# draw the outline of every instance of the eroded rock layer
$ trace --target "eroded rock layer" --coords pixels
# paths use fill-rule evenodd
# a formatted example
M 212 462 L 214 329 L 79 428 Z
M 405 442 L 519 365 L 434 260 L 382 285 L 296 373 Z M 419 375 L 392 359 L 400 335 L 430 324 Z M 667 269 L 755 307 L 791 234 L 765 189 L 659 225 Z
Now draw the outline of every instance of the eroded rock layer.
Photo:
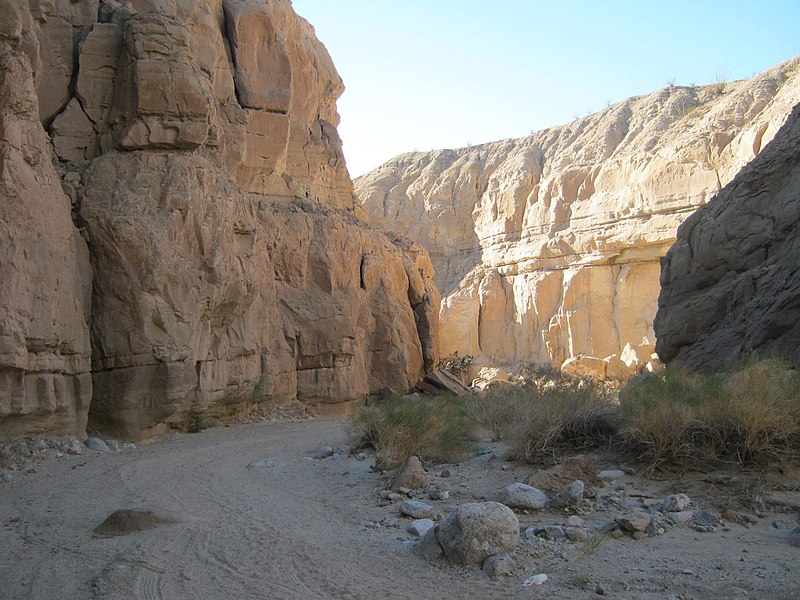
M 443 300 L 440 315 L 441 354 L 474 355 L 478 364 L 516 367 L 527 364 L 550 365 L 575 373 L 605 378 L 624 377 L 644 368 L 652 359 L 655 340 L 652 324 L 659 291 L 659 262 L 675 239 L 677 227 L 693 210 L 704 204 L 771 140 L 800 96 L 799 59 L 794 59 L 750 80 L 702 87 L 669 87 L 644 97 L 631 98 L 587 117 L 522 138 L 454 150 L 403 154 L 355 181 L 355 192 L 373 224 L 409 236 L 430 250 Z
M 799 103 L 781 130 L 761 154 L 738 174 L 708 205 L 697 210 L 678 229 L 677 240 L 663 260 L 658 312 L 654 323 L 659 354 L 667 361 L 677 360 L 692 367 L 713 370 L 730 366 L 733 361 L 750 353 L 777 354 L 800 365 L 800 176 L 800 107 Z
M 224 415 L 258 403 L 299 399 L 310 404 L 338 403 L 389 387 L 408 390 L 435 359 L 439 298 L 427 252 L 407 240 L 376 231 L 354 217 L 352 187 L 342 154 L 335 103 L 344 86 L 310 25 L 294 13 L 289 0 L 128 1 L 93 0 L 86 2 L 0 0 L 2 155 L 0 173 L 3 215 L 0 243 L 11 260 L 0 265 L 2 283 L 0 427 L 16 435 L 40 432 L 77 433 L 88 427 L 135 440 L 159 434 L 170 426 L 185 426 L 197 415 Z

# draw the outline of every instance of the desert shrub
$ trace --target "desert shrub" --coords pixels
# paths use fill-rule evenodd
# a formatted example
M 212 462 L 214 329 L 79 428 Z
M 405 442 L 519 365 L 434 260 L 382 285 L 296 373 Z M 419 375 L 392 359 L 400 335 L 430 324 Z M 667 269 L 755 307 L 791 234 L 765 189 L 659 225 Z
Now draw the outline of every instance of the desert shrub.
M 450 355 L 440 359 L 437 365 L 437 369 L 442 369 L 447 370 L 455 375 L 464 383 L 466 383 L 466 379 L 471 375 L 473 366 L 473 357 L 470 355 L 461 356 L 457 351 Z
M 466 400 L 468 409 L 473 417 L 493 432 L 496 438 L 505 440 L 509 445 L 513 457 L 531 462 L 566 449 L 586 449 L 599 446 L 611 440 L 617 428 L 618 411 L 613 394 L 600 383 L 585 379 L 577 379 L 560 376 L 543 378 L 520 386 L 504 385 L 490 386 L 489 390 L 480 396 Z
M 419 456 L 423 461 L 438 462 L 454 462 L 461 459 L 468 451 L 470 442 L 474 440 L 478 425 L 466 412 L 463 401 L 454 395 L 441 395 L 413 399 L 396 395 L 359 408 L 354 413 L 349 426 L 351 435 L 358 441 L 375 449 L 377 466 L 384 468 L 397 466 L 413 455 Z
M 770 359 L 761 361 L 747 360 L 735 366 L 729 374 L 704 374 L 681 369 L 668 369 L 664 374 L 647 376 L 631 382 L 621 391 L 620 398 L 623 424 L 621 434 L 627 446 L 655 464 L 666 462 L 680 464 L 722 461 L 744 464 L 797 457 L 800 450 L 800 378 L 780 360 Z

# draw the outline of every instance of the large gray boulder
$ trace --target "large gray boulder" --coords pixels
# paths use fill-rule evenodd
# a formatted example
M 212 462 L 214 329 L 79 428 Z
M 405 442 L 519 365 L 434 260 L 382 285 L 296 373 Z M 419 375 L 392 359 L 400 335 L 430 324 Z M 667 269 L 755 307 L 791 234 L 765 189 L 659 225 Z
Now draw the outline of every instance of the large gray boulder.
M 499 502 L 464 503 L 440 525 L 435 530 L 436 540 L 449 562 L 457 564 L 479 564 L 491 556 L 512 551 L 519 543 L 519 522 L 512 510 Z

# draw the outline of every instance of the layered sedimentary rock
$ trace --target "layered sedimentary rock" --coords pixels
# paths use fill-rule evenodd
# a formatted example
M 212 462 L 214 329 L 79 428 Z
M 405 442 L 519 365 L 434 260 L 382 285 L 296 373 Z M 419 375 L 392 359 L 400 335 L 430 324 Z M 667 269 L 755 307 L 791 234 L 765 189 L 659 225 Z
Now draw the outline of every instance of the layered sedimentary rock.
M 800 213 L 800 107 L 798 103 L 783 127 L 762 153 L 738 174 L 708 205 L 697 210 L 678 229 L 677 240 L 663 260 L 658 312 L 654 324 L 659 355 L 668 361 L 675 360 L 699 369 L 721 369 L 749 353 L 778 354 L 800 365 Z
M 30 14 L 13 3 L 0 3 L 0 121 L 0 437 L 13 432 L 67 434 L 85 429 L 92 388 L 90 370 L 91 353 L 87 321 L 91 300 L 91 269 L 86 245 L 73 225 L 70 200 L 62 190 L 59 177 L 51 161 L 47 136 L 40 123 L 30 59 L 38 57 Z
M 440 315 L 441 354 L 474 355 L 477 364 L 516 367 L 527 364 L 550 365 L 575 373 L 607 378 L 625 377 L 645 367 L 653 358 L 655 338 L 652 326 L 659 290 L 659 262 L 675 239 L 677 227 L 693 210 L 704 204 L 771 140 L 800 96 L 800 78 L 796 74 L 800 60 L 794 59 L 750 80 L 702 87 L 671 86 L 649 95 L 626 100 L 587 117 L 522 138 L 454 150 L 403 154 L 355 181 L 355 192 L 373 224 L 409 236 L 430 250 L 443 300 Z
M 4 301 L 2 371 L 26 383 L 26 392 L 2 398 L 0 416 L 13 423 L 12 434 L 23 435 L 32 430 L 31 401 L 50 414 L 47 432 L 81 433 L 89 410 L 89 428 L 138 440 L 189 422 L 196 414 L 223 415 L 259 403 L 299 399 L 310 404 L 338 403 L 389 387 L 408 390 L 435 360 L 438 298 L 427 253 L 412 242 L 374 230 L 353 216 L 354 200 L 337 133 L 336 101 L 344 86 L 310 25 L 294 13 L 288 0 L 114 1 L 18 3 L 0 0 L 4 58 L 16 65 L 0 85 L 3 131 L 3 203 L 9 215 L 5 244 L 21 256 L 2 271 Z M 47 384 L 72 402 L 69 422 L 60 404 L 45 398 Z M 64 384 L 39 382 L 56 373 L 76 380 Z

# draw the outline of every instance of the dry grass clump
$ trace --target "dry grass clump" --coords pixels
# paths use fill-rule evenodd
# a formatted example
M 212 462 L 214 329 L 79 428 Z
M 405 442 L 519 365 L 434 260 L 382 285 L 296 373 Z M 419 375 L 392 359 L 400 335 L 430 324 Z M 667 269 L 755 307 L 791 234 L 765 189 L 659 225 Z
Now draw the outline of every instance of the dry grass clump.
M 618 410 L 613 394 L 601 384 L 590 380 L 551 375 L 535 381 L 530 381 L 521 386 L 492 386 L 484 395 L 467 400 L 468 409 L 475 419 L 493 432 L 496 438 L 505 440 L 509 445 L 512 457 L 531 462 L 565 449 L 586 449 L 601 446 L 613 438 L 618 426 Z
M 653 463 L 695 464 L 703 462 L 732 462 L 741 465 L 800 457 L 800 377 L 781 360 L 769 359 L 757 362 L 750 360 L 738 364 L 730 374 L 704 374 L 678 369 L 668 369 L 665 373 L 629 383 L 620 394 L 623 426 L 620 434 L 626 445 Z
M 396 396 L 362 407 L 355 411 L 350 423 L 350 433 L 360 442 L 375 449 L 377 467 L 388 468 L 400 465 L 412 455 L 418 455 L 423 461 L 438 462 L 454 462 L 460 460 L 468 451 L 470 442 L 474 441 L 478 425 L 466 412 L 463 400 L 455 396 L 443 394 L 436 396 L 427 396 L 415 399 Z

